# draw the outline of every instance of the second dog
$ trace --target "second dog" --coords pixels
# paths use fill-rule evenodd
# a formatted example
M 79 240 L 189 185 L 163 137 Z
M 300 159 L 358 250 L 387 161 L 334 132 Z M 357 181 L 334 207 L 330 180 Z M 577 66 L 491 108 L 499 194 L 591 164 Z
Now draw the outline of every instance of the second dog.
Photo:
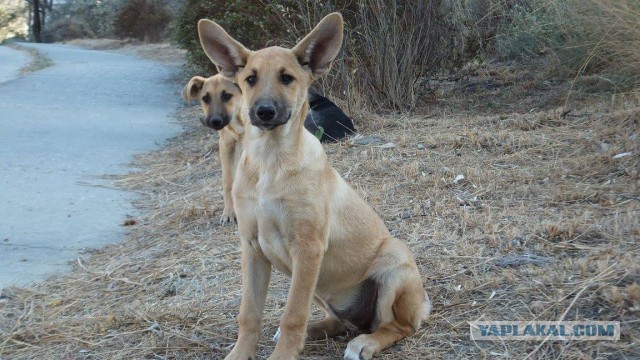
M 191 79 L 183 89 L 182 96 L 187 103 L 198 98 L 205 117 L 200 119 L 203 125 L 217 130 L 219 134 L 219 143 L 222 172 L 224 211 L 220 219 L 221 224 L 235 222 L 235 212 L 231 192 L 238 160 L 242 152 L 242 139 L 246 125 L 239 114 L 242 94 L 238 86 L 218 74 L 208 78 L 196 76 Z M 305 128 L 314 135 L 319 136 L 320 142 L 334 142 L 351 135 L 355 134 L 356 130 L 351 119 L 336 105 L 327 98 L 310 89 L 308 96 L 310 110 L 305 121 Z

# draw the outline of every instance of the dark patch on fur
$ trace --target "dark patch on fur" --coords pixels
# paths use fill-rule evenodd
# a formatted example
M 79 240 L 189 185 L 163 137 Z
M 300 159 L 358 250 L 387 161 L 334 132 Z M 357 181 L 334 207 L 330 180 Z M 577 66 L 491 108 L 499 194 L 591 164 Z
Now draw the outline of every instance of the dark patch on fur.
M 336 105 L 327 98 L 321 95 L 310 88 L 308 95 L 310 110 L 306 117 L 304 126 L 310 132 L 315 135 L 321 126 L 323 130 L 323 134 L 320 140 L 322 142 L 334 142 L 356 133 L 352 120 Z
M 352 301 L 351 305 L 347 308 L 343 310 L 335 309 L 330 303 L 329 306 L 333 312 L 345 325 L 350 331 L 361 331 L 370 332 L 372 324 L 375 318 L 378 296 L 379 284 L 374 280 L 370 278 L 360 284 L 360 291 Z

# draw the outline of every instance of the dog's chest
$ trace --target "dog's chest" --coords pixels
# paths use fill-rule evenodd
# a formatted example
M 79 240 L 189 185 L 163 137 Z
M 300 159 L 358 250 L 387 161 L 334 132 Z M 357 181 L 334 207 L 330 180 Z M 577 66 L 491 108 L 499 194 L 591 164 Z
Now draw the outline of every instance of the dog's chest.
M 291 263 L 291 258 L 289 252 L 289 240 L 286 236 L 286 215 L 285 202 L 277 198 L 267 196 L 259 197 L 257 206 L 258 236 L 259 243 L 263 253 L 278 270 L 286 275 L 290 275 Z

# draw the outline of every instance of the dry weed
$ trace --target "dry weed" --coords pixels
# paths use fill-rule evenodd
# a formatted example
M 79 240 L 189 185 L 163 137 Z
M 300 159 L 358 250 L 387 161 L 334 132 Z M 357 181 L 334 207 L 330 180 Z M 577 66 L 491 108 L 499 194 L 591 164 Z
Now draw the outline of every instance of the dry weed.
M 434 313 L 418 333 L 383 352 L 382 359 L 529 358 L 597 359 L 595 358 L 638 358 L 640 331 L 637 320 L 640 309 L 640 177 L 637 171 L 640 153 L 640 109 L 636 106 L 611 111 L 602 106 L 567 110 L 562 108 L 529 113 L 476 116 L 463 113 L 437 113 L 430 116 L 393 118 L 374 115 L 357 119 L 362 133 L 375 134 L 397 146 L 385 149 L 374 146 L 351 146 L 346 142 L 325 146 L 333 165 L 377 210 L 395 236 L 407 242 L 416 255 L 424 283 L 434 303 Z M 215 138 L 197 124 L 198 109 L 189 109 L 180 115 L 187 129 L 163 150 L 138 157 L 134 163 L 141 170 L 118 181 L 120 185 L 143 195 L 138 205 L 148 211 L 130 229 L 128 240 L 95 251 L 92 255 L 78 259 L 74 271 L 26 288 L 5 288 L 0 297 L 0 359 L 22 359 L 223 358 L 235 341 L 240 293 L 240 253 L 236 228 L 217 225 L 222 206 L 219 158 Z M 467 321 L 478 320 L 560 320 L 614 320 L 622 323 L 622 336 L 619 342 L 472 342 Z M 266 357 L 274 347 L 270 340 L 285 304 L 289 281 L 275 274 L 267 301 L 259 357 Z M 302 357 L 306 359 L 340 359 L 350 336 L 307 343 Z M 632 155 L 613 159 L 615 155 L 626 152 Z

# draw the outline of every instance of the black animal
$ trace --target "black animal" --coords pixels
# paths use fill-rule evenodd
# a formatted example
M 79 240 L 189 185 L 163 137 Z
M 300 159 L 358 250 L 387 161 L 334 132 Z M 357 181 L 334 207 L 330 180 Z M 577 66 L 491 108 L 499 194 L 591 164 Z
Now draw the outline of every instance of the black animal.
M 334 142 L 352 135 L 356 133 L 352 120 L 336 105 L 327 98 L 310 88 L 308 98 L 310 109 L 305 120 L 304 126 L 311 133 L 319 137 L 321 142 Z

